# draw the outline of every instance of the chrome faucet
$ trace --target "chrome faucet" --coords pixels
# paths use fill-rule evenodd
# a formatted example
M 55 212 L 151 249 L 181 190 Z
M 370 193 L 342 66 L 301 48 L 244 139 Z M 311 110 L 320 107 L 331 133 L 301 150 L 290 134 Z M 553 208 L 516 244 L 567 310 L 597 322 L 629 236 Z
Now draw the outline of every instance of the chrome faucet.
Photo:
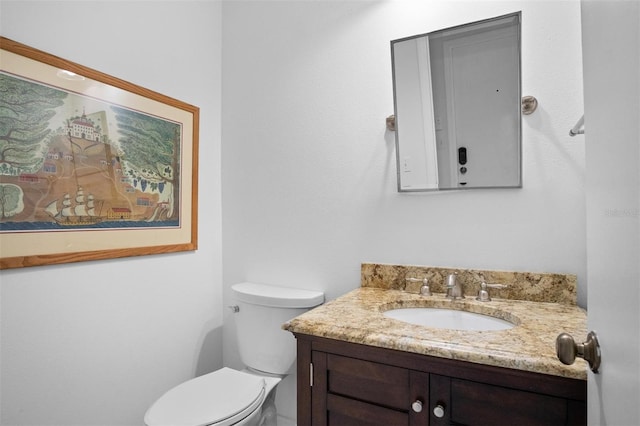
M 465 298 L 463 288 L 461 284 L 457 279 L 457 273 L 452 273 L 447 276 L 446 284 L 447 292 L 446 297 L 454 300 L 458 298 L 463 299 Z

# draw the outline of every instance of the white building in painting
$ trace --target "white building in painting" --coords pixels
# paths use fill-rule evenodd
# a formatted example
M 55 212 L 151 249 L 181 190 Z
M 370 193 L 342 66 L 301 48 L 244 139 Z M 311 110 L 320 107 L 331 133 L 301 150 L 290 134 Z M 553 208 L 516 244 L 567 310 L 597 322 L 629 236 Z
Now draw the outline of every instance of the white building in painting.
M 88 119 L 85 113 L 81 117 L 73 119 L 68 126 L 63 129 L 64 133 L 69 135 L 72 137 L 96 141 L 100 141 L 102 136 L 98 127 L 97 129 L 92 120 Z

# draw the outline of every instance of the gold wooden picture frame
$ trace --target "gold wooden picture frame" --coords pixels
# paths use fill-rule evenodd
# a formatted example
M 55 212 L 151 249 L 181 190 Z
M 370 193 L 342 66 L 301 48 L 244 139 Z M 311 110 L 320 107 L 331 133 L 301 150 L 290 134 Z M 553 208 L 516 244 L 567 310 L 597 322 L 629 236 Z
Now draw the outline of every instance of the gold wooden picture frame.
M 197 250 L 198 150 L 199 108 L 0 36 L 0 269 L 56 264 L 193 250 Z

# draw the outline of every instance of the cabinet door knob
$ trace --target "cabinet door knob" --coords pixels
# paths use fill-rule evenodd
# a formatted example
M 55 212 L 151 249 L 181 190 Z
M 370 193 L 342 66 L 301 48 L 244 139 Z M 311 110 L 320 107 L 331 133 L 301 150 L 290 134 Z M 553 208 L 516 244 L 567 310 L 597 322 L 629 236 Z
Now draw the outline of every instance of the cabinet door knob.
M 416 400 L 416 401 L 412 403 L 412 408 L 414 412 L 419 413 L 421 412 L 423 408 L 423 404 L 422 401 L 418 400 Z
M 443 405 L 439 404 L 438 404 L 433 410 L 434 415 L 438 418 L 443 418 L 445 414 L 445 409 Z

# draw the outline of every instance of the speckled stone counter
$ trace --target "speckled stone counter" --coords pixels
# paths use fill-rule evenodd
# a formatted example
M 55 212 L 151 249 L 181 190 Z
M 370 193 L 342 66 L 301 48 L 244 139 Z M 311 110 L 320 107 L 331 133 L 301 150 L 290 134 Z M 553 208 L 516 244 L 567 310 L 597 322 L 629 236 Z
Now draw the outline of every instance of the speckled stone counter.
M 489 302 L 475 301 L 475 295 L 468 294 L 464 300 L 451 301 L 442 293 L 435 293 L 431 296 L 423 296 L 409 291 L 375 287 L 361 287 L 295 318 L 283 325 L 283 329 L 296 333 L 325 337 L 338 340 L 452 359 L 578 379 L 586 380 L 588 364 L 583 360 L 578 358 L 573 365 L 564 365 L 557 358 L 555 351 L 555 339 L 561 332 L 567 332 L 578 340 L 586 336 L 586 312 L 575 304 L 494 298 Z M 498 331 L 468 331 L 432 328 L 407 323 L 384 316 L 384 311 L 400 307 L 443 307 L 468 311 L 498 317 L 516 324 L 512 329 Z
M 543 302 L 553 302 L 576 305 L 577 297 L 577 275 L 568 274 L 486 270 L 407 265 L 398 265 L 365 263 L 361 264 L 361 286 L 389 289 L 405 290 L 409 292 L 418 293 L 422 278 L 427 278 L 432 292 L 446 293 L 445 276 L 455 272 L 466 294 L 475 296 L 483 279 L 488 283 L 506 284 L 505 289 L 491 289 L 492 296 L 497 298 Z M 410 282 L 405 279 L 410 277 L 419 278 L 418 282 Z

